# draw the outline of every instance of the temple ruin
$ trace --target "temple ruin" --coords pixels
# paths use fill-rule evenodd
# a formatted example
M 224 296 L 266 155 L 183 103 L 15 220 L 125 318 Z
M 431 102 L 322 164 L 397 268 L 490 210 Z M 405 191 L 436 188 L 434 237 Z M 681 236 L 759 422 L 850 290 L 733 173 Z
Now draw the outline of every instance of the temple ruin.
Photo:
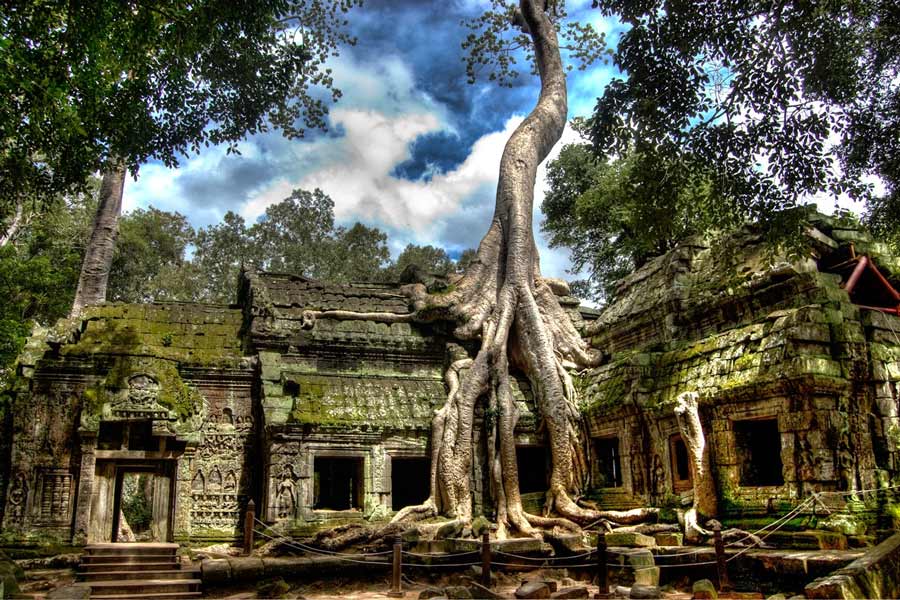
M 108 304 L 88 309 L 81 318 L 35 334 L 20 358 L 0 441 L 0 513 L 4 538 L 21 541 L 53 539 L 73 543 L 121 541 L 124 489 L 138 485 L 147 496 L 147 539 L 196 543 L 237 540 L 247 502 L 254 500 L 259 518 L 290 533 L 306 533 L 335 523 L 388 520 L 395 511 L 428 497 L 431 418 L 445 400 L 444 370 L 451 361 L 476 349 L 457 342 L 443 325 L 305 319 L 308 310 L 409 313 L 411 307 L 395 286 L 380 284 L 333 285 L 296 276 L 244 270 L 236 306 L 164 303 L 141 305 Z M 826 217 L 813 216 L 800 259 L 774 256 L 759 234 L 748 228 L 714 247 L 688 240 L 621 281 L 616 301 L 601 312 L 580 307 L 573 297 L 558 298 L 574 321 L 609 358 L 605 365 L 577 375 L 592 470 L 589 497 L 602 508 L 683 507 L 694 492 L 694 466 L 674 410 L 680 393 L 696 391 L 720 518 L 779 514 L 813 491 L 869 489 L 891 485 L 900 477 L 900 429 L 897 388 L 900 377 L 900 297 L 891 282 L 900 274 L 900 262 L 863 232 Z M 522 493 L 529 508 L 539 511 L 550 465 L 539 421 L 524 378 L 515 388 L 521 415 L 516 429 Z M 475 510 L 492 515 L 480 439 L 476 438 Z

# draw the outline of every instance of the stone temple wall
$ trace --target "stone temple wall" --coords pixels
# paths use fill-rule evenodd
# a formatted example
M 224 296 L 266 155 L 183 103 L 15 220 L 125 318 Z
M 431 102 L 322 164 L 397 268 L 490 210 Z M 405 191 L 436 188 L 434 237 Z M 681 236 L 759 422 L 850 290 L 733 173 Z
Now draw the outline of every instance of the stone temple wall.
M 623 282 L 617 302 L 601 313 L 594 345 L 614 350 L 610 362 L 581 376 L 580 383 L 591 435 L 595 441 L 595 461 L 611 460 L 601 455 L 611 439 L 619 443 L 622 480 L 616 491 L 643 503 L 676 505 L 692 494 L 687 471 L 678 472 L 678 428 L 672 411 L 677 395 L 692 390 L 701 396 L 701 415 L 723 509 L 728 513 L 765 512 L 811 491 L 867 489 L 898 479 L 897 393 L 900 317 L 860 306 L 866 298 L 852 296 L 843 287 L 842 263 L 849 253 L 867 254 L 889 278 L 896 270 L 896 261 L 863 234 L 823 219 L 811 230 L 808 256 L 795 261 L 766 260 L 767 247 L 749 231 L 714 248 L 689 243 L 658 259 Z
M 458 343 L 441 324 L 387 323 L 373 315 L 356 321 L 314 316 L 312 310 L 408 315 L 408 301 L 393 286 L 378 284 L 331 285 L 295 276 L 247 271 L 241 277 L 238 306 L 187 304 L 103 305 L 34 335 L 20 358 L 0 446 L 0 517 L 3 537 L 18 540 L 110 541 L 121 526 L 120 507 L 123 474 L 139 472 L 151 482 L 153 539 L 198 542 L 238 539 L 246 505 L 253 498 L 261 521 L 300 533 L 346 521 L 386 519 L 400 506 L 423 500 L 428 491 L 432 414 L 446 401 L 445 370 L 451 362 L 474 354 L 476 347 Z M 890 285 L 900 263 L 862 233 L 817 216 L 809 230 L 805 254 L 796 260 L 777 259 L 751 229 L 711 246 L 691 239 L 622 280 L 616 301 L 594 317 L 592 344 L 610 356 L 605 365 L 575 375 L 590 438 L 593 495 L 603 508 L 620 509 L 641 505 L 680 506 L 691 499 L 691 473 L 672 408 L 678 395 L 689 390 L 701 394 L 701 417 L 724 515 L 775 511 L 811 491 L 874 488 L 900 479 L 900 317 L 870 307 L 895 309 L 900 297 Z M 521 412 L 516 431 L 524 499 L 530 510 L 540 511 L 549 458 L 527 381 L 517 380 L 513 390 Z M 476 512 L 490 513 L 480 423 L 488 415 L 476 413 L 472 483 Z M 578 328 L 585 326 L 573 298 L 561 297 Z M 853 272 L 860 285 L 846 291 Z
M 255 431 L 252 398 L 253 364 L 241 354 L 242 311 L 228 307 L 174 304 L 109 305 L 87 309 L 83 318 L 61 322 L 55 329 L 34 335 L 19 362 L 12 407 L 11 481 L 5 499 L 2 530 L 25 539 L 46 539 L 109 541 L 112 532 L 117 478 L 129 470 L 152 471 L 160 477 L 157 493 L 161 513 L 168 521 L 159 533 L 163 538 L 201 536 L 206 530 L 232 535 L 255 484 L 251 469 Z

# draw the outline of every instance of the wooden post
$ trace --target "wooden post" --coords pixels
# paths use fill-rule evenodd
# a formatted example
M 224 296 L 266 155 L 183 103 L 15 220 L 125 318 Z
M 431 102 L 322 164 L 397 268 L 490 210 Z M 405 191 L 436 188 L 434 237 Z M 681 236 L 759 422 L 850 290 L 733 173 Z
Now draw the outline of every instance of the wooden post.
M 598 586 L 599 590 L 596 598 L 601 599 L 605 599 L 609 597 L 608 577 L 607 568 L 608 559 L 607 552 L 607 545 L 605 539 L 605 535 L 602 531 L 598 531 L 597 540 L 597 557 L 598 579 Z
M 255 502 L 251 499 L 250 499 L 246 507 L 243 537 L 243 554 L 248 556 L 252 554 L 254 541 Z
M 724 545 L 721 534 L 721 527 L 716 523 L 713 528 L 718 580 L 719 586 L 719 591 L 727 591 L 731 590 L 731 585 L 727 573 L 727 566 L 725 554 Z
M 490 588 L 491 584 L 491 559 L 490 538 L 490 534 L 489 530 L 484 530 L 482 536 L 481 559 L 482 560 L 481 571 L 481 583 L 485 588 Z
M 387 594 L 390 597 L 403 597 L 403 593 L 401 590 L 401 569 L 402 565 L 401 561 L 402 545 L 402 535 L 397 535 L 394 542 L 393 551 L 392 578 L 391 589 Z

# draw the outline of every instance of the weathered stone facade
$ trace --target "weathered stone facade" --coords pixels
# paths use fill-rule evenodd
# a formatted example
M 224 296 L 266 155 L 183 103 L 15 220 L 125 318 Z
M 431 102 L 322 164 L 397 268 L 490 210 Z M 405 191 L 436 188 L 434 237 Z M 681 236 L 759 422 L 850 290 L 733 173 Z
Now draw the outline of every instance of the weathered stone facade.
M 0 456 L 8 466 L 0 492 L 3 535 L 20 540 L 50 538 L 76 542 L 112 540 L 118 530 L 123 475 L 136 472 L 150 475 L 154 540 L 199 541 L 236 539 L 248 500 L 254 499 L 260 520 L 297 532 L 342 521 L 386 518 L 399 507 L 427 496 L 432 414 L 445 401 L 444 371 L 451 361 L 475 349 L 456 342 L 442 326 L 307 317 L 310 310 L 409 313 L 408 302 L 393 286 L 377 284 L 330 285 L 288 275 L 244 272 L 236 306 L 190 304 L 104 305 L 34 336 L 19 361 L 11 412 L 5 416 Z M 599 314 L 589 311 L 594 345 L 611 355 L 606 365 L 577 375 L 590 438 L 593 485 L 603 507 L 678 506 L 691 494 L 691 473 L 672 407 L 679 392 L 696 391 L 701 395 L 701 415 L 723 514 L 772 511 L 813 491 L 880 487 L 900 477 L 897 383 L 900 378 L 900 317 L 862 305 L 896 309 L 900 298 L 878 273 L 900 273 L 900 264 L 864 235 L 817 217 L 805 256 L 798 260 L 771 260 L 758 235 L 746 231 L 714 249 L 688 241 L 622 281 L 617 301 Z M 532 510 L 538 510 L 549 461 L 526 382 L 515 387 L 521 415 L 517 428 L 523 490 Z M 487 510 L 480 438 L 475 435 L 476 465 L 473 480 L 476 510 Z M 584 323 L 574 298 L 560 298 L 580 328 Z M 849 293 L 845 282 L 855 275 L 860 283 Z M 870 266 L 858 267 L 864 254 Z
M 10 479 L 3 507 L 3 533 L 14 538 L 110 542 L 117 533 L 123 474 L 152 473 L 153 540 L 201 540 L 236 539 L 248 500 L 254 498 L 259 519 L 294 530 L 347 520 L 387 518 L 399 503 L 419 502 L 427 496 L 431 415 L 445 401 L 444 369 L 452 354 L 468 352 L 434 326 L 320 319 L 311 327 L 304 325 L 304 311 L 324 309 L 407 312 L 407 302 L 391 285 L 327 285 L 288 275 L 245 272 L 241 278 L 238 307 L 169 303 L 142 305 L 108 305 L 88 309 L 80 320 L 61 322 L 54 330 L 34 335 L 20 361 L 9 428 Z M 523 445 L 538 445 L 525 394 L 519 393 L 523 417 L 519 435 Z M 479 469 L 472 489 L 483 494 Z
M 715 248 L 689 242 L 656 259 L 620 283 L 618 301 L 601 314 L 593 344 L 612 351 L 610 363 L 584 374 L 580 379 L 594 452 L 596 482 L 603 486 L 603 473 L 615 462 L 622 476 L 603 491 L 617 493 L 639 504 L 676 505 L 691 492 L 690 471 L 673 409 L 677 395 L 692 390 L 701 396 L 701 415 L 723 515 L 777 511 L 780 501 L 797 500 L 812 491 L 872 489 L 900 478 L 897 381 L 900 376 L 900 323 L 890 285 L 877 279 L 876 269 L 890 277 L 900 265 L 865 234 L 818 215 L 809 229 L 806 256 L 790 261 L 774 256 L 758 235 L 746 231 Z M 851 294 L 844 288 L 864 255 L 871 265 Z M 873 304 L 892 313 L 860 306 Z

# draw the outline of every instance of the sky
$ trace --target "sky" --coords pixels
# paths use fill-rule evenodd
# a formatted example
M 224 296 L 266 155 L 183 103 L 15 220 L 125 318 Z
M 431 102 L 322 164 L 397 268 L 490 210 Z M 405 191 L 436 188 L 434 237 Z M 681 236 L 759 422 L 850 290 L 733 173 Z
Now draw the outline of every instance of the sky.
M 476 247 L 487 229 L 493 210 L 499 161 L 506 139 L 538 99 L 539 81 L 525 70 L 511 89 L 484 80 L 468 85 L 460 45 L 467 32 L 460 20 L 480 14 L 486 3 L 474 0 L 449 0 L 439 3 L 420 0 L 369 0 L 349 15 L 351 31 L 359 41 L 331 62 L 335 84 L 344 94 L 330 109 L 328 132 L 311 132 L 302 140 L 287 140 L 277 131 L 253 136 L 240 144 L 240 155 L 227 155 L 225 146 L 205 148 L 200 155 L 186 157 L 175 170 L 155 162 L 141 166 L 137 180 L 127 180 L 123 202 L 125 210 L 151 207 L 183 213 L 195 228 L 216 224 L 230 210 L 254 222 L 268 206 L 289 197 L 291 190 L 320 188 L 334 200 L 337 223 L 348 226 L 357 221 L 386 231 L 393 257 L 409 243 L 444 247 L 453 257 L 466 248 Z M 611 65 L 598 63 L 584 71 L 573 70 L 568 77 L 569 117 L 588 115 L 614 72 Z M 535 195 L 535 221 L 543 271 L 546 276 L 566 277 L 570 262 L 565 249 L 549 249 L 539 230 L 546 161 L 539 171 Z M 568 2 L 570 15 L 591 23 L 613 42 L 617 27 L 590 8 L 590 0 Z M 551 160 L 565 143 L 579 140 L 569 127 L 551 155 Z

